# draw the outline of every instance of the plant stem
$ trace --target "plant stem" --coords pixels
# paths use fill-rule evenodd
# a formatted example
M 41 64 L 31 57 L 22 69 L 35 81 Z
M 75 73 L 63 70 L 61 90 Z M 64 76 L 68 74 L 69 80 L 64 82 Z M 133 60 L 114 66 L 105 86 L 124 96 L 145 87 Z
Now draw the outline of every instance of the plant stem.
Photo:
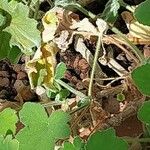
M 119 0 L 120 5 L 124 7 L 128 10 L 132 12 L 134 12 L 134 9 L 129 5 L 122 0 Z
M 126 36 L 120 32 L 117 28 L 113 27 L 110 29 L 120 37 L 123 39 L 124 39 L 124 40 L 128 45 L 131 49 L 141 62 L 143 62 L 145 60 L 144 56 L 140 50 L 131 42 L 130 42 Z
M 54 2 L 50 1 L 52 0 L 47 0 L 47 1 L 51 7 L 51 9 L 54 5 Z
M 132 142 L 137 141 L 141 143 L 150 143 L 150 138 L 135 138 L 127 137 L 123 137 L 123 139 L 129 143 L 134 143 Z
M 91 73 L 89 87 L 88 92 L 88 96 L 91 96 L 92 94 L 92 89 L 94 77 L 95 72 L 96 68 L 97 61 L 99 54 L 99 52 L 101 48 L 102 34 L 103 33 L 99 33 L 98 40 L 97 42 L 95 54 L 93 64 Z
M 40 3 L 39 0 L 38 0 L 35 7 L 34 18 L 36 21 L 37 19 L 37 18 L 39 10 Z
M 30 5 L 32 1 L 33 0 L 28 0 L 27 5 L 27 6 L 31 6 Z
M 83 98 L 88 97 L 86 95 L 79 91 L 78 91 L 67 84 L 61 80 L 60 79 L 56 79 L 55 81 L 62 86 L 67 89 L 71 92 L 80 97 Z
M 67 7 L 72 7 L 77 9 L 87 16 L 94 20 L 96 19 L 96 15 L 91 12 L 87 10 L 79 4 L 77 3 L 71 3 L 66 6 Z

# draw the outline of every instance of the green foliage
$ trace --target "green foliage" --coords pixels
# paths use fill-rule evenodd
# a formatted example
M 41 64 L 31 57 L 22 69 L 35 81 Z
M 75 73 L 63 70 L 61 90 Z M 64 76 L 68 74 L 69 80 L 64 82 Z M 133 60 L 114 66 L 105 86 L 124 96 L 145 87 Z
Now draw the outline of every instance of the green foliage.
M 8 32 L 12 35 L 10 42 L 11 45 L 15 45 L 19 47 L 25 54 L 29 54 L 32 53 L 32 48 L 36 46 L 38 47 L 40 43 L 40 32 L 37 30 L 36 25 L 37 27 L 37 22 L 34 20 L 29 18 L 28 16 L 29 12 L 29 8 L 26 6 L 20 3 L 19 2 L 16 6 L 16 8 L 11 14 L 12 19 L 10 25 L 4 30 Z
M 60 150 L 85 150 L 84 144 L 85 145 L 83 141 L 78 137 L 75 137 L 73 143 L 67 142 L 69 141 L 64 142 L 63 148 L 59 149 Z
M 143 65 L 139 67 L 138 67 L 133 71 L 131 75 L 132 75 L 132 78 L 134 82 L 138 88 L 143 94 L 148 95 L 150 96 L 150 64 L 148 63 Z
M 26 126 L 18 133 L 16 137 L 20 144 L 20 150 L 34 149 L 43 150 L 53 150 L 55 145 L 55 142 L 60 139 L 67 138 L 70 134 L 69 125 L 67 124 L 70 119 L 68 115 L 64 112 L 60 110 L 61 111 L 56 111 L 53 113 L 52 113 L 50 117 L 48 117 L 43 107 L 39 104 L 25 103 L 22 109 L 19 114 L 21 122 Z
M 144 102 L 144 103 L 138 111 L 138 116 L 139 120 L 140 120 L 144 123 L 150 125 L 150 101 L 148 101 Z
M 91 136 L 87 142 L 86 149 L 89 150 L 95 150 L 99 149 L 108 150 L 112 150 L 112 148 L 116 150 L 128 150 L 128 144 L 123 140 L 117 137 L 116 138 L 115 131 L 115 130 L 111 128 L 108 129 L 100 132 L 97 132 L 91 135 Z M 106 143 L 107 141 L 107 145 Z
M 19 143 L 16 139 L 12 139 L 12 137 L 13 136 L 10 135 L 6 136 L 6 138 L 2 137 L 4 136 L 0 136 L 0 150 L 19 150 Z
M 18 118 L 16 114 L 16 111 L 9 108 L 7 108 L 5 109 L 1 112 L 0 113 L 0 135 L 4 135 L 2 136 L 6 135 L 6 134 L 9 130 L 9 132 L 11 131 L 14 135 L 16 131 L 16 123 L 18 122 Z
M 0 27 L 3 26 L 4 25 L 6 20 L 5 16 L 3 16 L 0 12 Z M 0 29 L 1 29 L 2 28 L 0 28 Z
M 117 93 L 117 100 L 120 101 L 124 101 L 125 99 L 125 95 L 123 93 L 119 93 L 118 95 Z
M 34 47 L 38 47 L 40 43 L 41 38 L 40 37 L 40 33 L 37 29 L 37 23 L 35 20 L 28 17 L 29 13 L 29 7 L 17 2 L 18 1 L 10 0 L 12 1 L 5 0 L 1 0 L 0 3 L 0 8 L 1 12 L 3 11 L 5 15 L 1 14 L 0 21 L 0 25 L 3 26 L 4 26 L 5 23 L 5 28 L 2 28 L 4 32 L 0 31 L 0 38 L 2 38 L 1 36 L 5 34 L 6 42 L 5 39 L 0 43 L 3 45 L 1 49 L 0 48 L 1 55 L 0 59 L 6 58 L 11 59 L 12 62 L 17 62 L 20 55 L 20 50 L 26 54 L 31 54 L 32 52 L 32 48 Z M 4 48 L 3 46 L 5 45 L 6 47 Z M 9 34 L 5 33 L 8 32 Z M 13 47 L 16 46 L 18 47 Z
M 55 101 L 61 101 L 66 100 L 67 96 L 68 97 L 70 93 L 67 89 L 61 89 L 58 93 L 55 98 Z
M 8 58 L 12 63 L 17 63 L 19 59 L 21 54 L 22 54 L 19 48 L 15 46 L 10 47 L 9 40 L 10 42 L 11 36 L 9 33 L 5 32 L 1 31 L 3 32 L 0 32 L 0 42 L 1 40 L 0 45 L 0 60 L 4 58 Z
M 64 75 L 67 69 L 66 65 L 64 65 L 66 64 L 62 62 L 58 64 L 56 68 L 55 77 L 55 79 L 59 79 L 63 78 Z
M 105 8 L 103 12 L 101 17 L 106 21 L 112 23 L 114 23 L 115 22 L 118 15 L 118 10 L 120 7 L 119 1 L 117 0 L 109 0 L 105 6 Z
M 135 17 L 139 23 L 143 23 L 141 24 L 150 26 L 150 21 L 149 17 L 150 11 L 150 0 L 147 0 L 142 3 L 140 4 L 139 5 L 136 9 L 134 13 Z

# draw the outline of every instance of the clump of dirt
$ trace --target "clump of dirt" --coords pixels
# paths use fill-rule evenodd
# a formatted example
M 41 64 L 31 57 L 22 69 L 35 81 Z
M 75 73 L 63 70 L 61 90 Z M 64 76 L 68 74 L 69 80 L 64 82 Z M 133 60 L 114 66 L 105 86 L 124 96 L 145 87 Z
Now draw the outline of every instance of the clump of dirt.
M 24 63 L 16 64 L 12 64 L 7 60 L 3 60 L 1 61 L 0 62 L 0 95 L 0 99 L 3 100 L 13 101 L 15 102 L 17 101 L 22 103 L 26 101 L 37 101 L 37 97 L 34 91 L 31 90 L 27 74 L 25 70 L 25 65 Z

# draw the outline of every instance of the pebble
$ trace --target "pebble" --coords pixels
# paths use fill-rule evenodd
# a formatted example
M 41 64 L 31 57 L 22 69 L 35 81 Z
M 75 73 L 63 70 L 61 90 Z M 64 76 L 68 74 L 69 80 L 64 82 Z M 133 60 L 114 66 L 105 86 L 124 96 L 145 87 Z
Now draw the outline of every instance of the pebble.
M 5 77 L 9 78 L 10 76 L 8 72 L 9 71 L 0 71 L 0 77 Z
M 16 81 L 17 77 L 17 74 L 16 73 L 12 73 L 12 75 L 11 75 L 13 79 L 15 79 Z
M 89 65 L 85 59 L 81 59 L 79 62 L 79 67 L 81 70 L 85 70 L 85 69 L 89 68 Z
M 22 65 L 20 64 L 14 64 L 13 66 L 13 70 L 16 72 L 20 72 L 22 69 Z
M 22 80 L 26 78 L 27 78 L 27 74 L 25 72 L 22 71 L 18 72 L 17 79 L 18 80 Z
M 9 96 L 9 92 L 8 91 L 3 89 L 4 90 L 0 91 L 0 99 L 6 99 L 7 97 L 8 94 Z
M 21 80 L 16 80 L 14 84 L 14 87 L 19 94 L 20 90 L 24 88 L 25 86 Z
M 0 77 L 0 85 L 1 87 L 5 87 L 9 86 L 9 82 L 10 83 L 8 78 L 4 78 Z

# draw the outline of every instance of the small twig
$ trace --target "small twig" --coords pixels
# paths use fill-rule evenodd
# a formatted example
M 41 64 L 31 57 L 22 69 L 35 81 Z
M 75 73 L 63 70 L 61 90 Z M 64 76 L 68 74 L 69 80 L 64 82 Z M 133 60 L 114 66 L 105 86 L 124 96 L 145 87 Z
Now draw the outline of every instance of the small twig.
M 100 80 L 105 81 L 114 80 L 119 78 L 120 79 L 124 79 L 126 77 L 112 77 L 108 78 L 95 78 L 92 80 L 97 81 L 102 81 Z M 81 81 L 85 82 L 83 81 L 89 81 L 90 79 L 91 78 L 86 78 Z
M 84 106 L 86 107 L 81 107 L 84 108 L 79 117 L 76 118 L 78 119 L 75 119 L 71 125 L 71 129 L 73 129 L 73 128 L 80 120 L 88 110 L 89 109 L 89 105 Z M 74 112 L 71 112 L 72 115 Z M 77 112 L 76 110 L 75 112 Z
M 139 60 L 131 53 L 120 44 L 116 41 L 118 40 L 116 39 L 111 38 L 110 40 L 112 44 L 113 43 L 114 44 L 125 52 L 125 54 L 126 54 L 138 64 L 139 62 Z
M 125 40 L 128 45 L 137 57 L 137 59 L 138 57 L 140 61 L 143 62 L 145 60 L 144 56 L 140 50 L 131 42 L 125 37 L 127 36 L 123 36 L 125 35 L 121 33 L 117 28 L 113 27 L 110 29 L 119 36 L 124 40 Z

